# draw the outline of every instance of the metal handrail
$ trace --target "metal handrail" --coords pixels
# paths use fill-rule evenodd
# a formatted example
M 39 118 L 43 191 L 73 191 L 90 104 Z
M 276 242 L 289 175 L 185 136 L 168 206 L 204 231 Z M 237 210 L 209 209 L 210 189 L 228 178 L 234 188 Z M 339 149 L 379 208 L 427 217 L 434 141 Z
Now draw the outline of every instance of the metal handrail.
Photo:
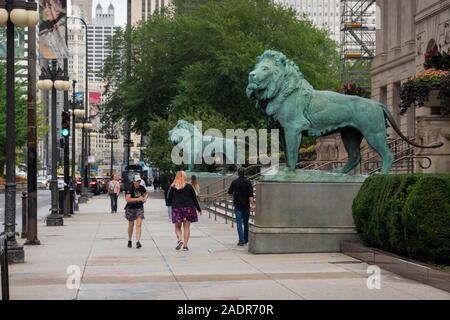
M 201 194 L 200 197 L 201 201 L 205 202 L 209 200 L 211 201 L 211 199 L 214 200 L 219 197 L 227 194 L 229 188 L 224 188 L 226 189 L 219 190 L 218 192 L 211 194 L 203 196 Z M 259 177 L 265 173 L 268 172 L 274 168 L 270 167 L 266 169 L 265 169 L 254 175 L 247 178 L 249 180 L 253 183 L 255 179 Z
M 402 161 L 406 160 L 423 159 L 428 160 L 429 164 L 428 166 L 423 166 L 419 161 L 418 163 L 421 168 L 425 170 L 430 168 L 432 164 L 432 161 L 430 157 L 426 156 L 409 155 L 400 158 L 393 162 L 395 163 L 392 164 L 396 164 Z M 373 174 L 381 170 L 383 168 L 379 168 L 373 171 L 369 174 Z
M 200 189 L 201 193 L 202 193 L 206 190 L 212 186 L 217 185 L 215 184 L 223 183 L 224 180 L 226 180 L 226 178 L 222 178 L 224 179 L 221 179 L 205 186 Z M 246 173 L 252 169 L 260 167 L 262 167 L 263 166 L 259 164 L 256 164 L 245 167 Z M 236 175 L 237 173 L 237 171 L 236 171 L 231 174 L 232 175 Z

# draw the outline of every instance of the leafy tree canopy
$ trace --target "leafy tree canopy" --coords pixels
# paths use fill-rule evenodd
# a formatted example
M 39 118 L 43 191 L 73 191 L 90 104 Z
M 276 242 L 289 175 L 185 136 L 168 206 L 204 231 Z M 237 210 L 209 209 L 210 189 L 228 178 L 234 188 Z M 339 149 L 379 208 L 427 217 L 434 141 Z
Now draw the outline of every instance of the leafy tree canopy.
M 267 118 L 245 94 L 249 73 L 256 62 L 256 57 L 268 49 L 281 51 L 298 64 L 308 81 L 318 89 L 335 89 L 338 85 L 338 58 L 336 43 L 328 37 L 327 33 L 314 27 L 310 21 L 298 18 L 293 10 L 281 7 L 268 0 L 202 0 L 188 1 L 174 0 L 174 7 L 150 17 L 147 21 L 127 30 L 119 30 L 108 44 L 112 54 L 105 64 L 103 76 L 107 83 L 106 91 L 107 101 L 102 109 L 103 118 L 108 125 L 125 120 L 130 121 L 134 130 L 149 135 L 153 147 L 167 139 L 167 132 L 163 133 L 158 140 L 154 135 L 155 122 L 164 121 L 166 126 L 173 126 L 177 119 L 203 120 L 205 130 L 209 126 L 219 128 L 263 128 L 267 126 Z

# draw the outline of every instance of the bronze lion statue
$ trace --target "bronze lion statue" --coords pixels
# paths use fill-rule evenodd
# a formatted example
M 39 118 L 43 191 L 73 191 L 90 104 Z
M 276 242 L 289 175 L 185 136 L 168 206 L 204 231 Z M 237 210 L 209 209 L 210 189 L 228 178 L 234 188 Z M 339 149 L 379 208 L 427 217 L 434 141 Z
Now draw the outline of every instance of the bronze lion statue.
M 304 135 L 316 137 L 325 136 L 339 131 L 348 154 L 348 162 L 340 171 L 347 174 L 358 165 L 361 159 L 360 148 L 361 143 L 364 137 L 373 149 L 381 156 L 383 163 L 382 174 L 388 174 L 391 169 L 394 159 L 393 155 L 387 144 L 387 136 L 386 119 L 399 136 L 413 146 L 421 148 L 435 148 L 442 147 L 443 143 L 434 143 L 428 146 L 421 146 L 409 140 L 401 132 L 387 107 L 378 102 L 356 96 L 351 96 L 328 91 L 316 91 L 304 77 L 297 65 L 280 52 L 268 50 L 260 56 L 254 70 L 249 73 L 249 83 L 246 91 L 249 98 L 255 98 L 259 106 L 265 108 L 266 114 L 278 121 L 285 132 L 286 151 L 288 168 L 294 172 L 298 161 L 298 152 Z

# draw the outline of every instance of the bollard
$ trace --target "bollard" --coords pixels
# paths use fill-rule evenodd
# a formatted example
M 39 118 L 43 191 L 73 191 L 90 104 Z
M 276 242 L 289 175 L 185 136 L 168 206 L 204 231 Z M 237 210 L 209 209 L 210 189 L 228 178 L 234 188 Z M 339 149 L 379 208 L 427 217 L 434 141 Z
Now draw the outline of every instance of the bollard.
M 5 300 L 9 300 L 9 280 L 8 259 L 8 252 L 6 236 L 1 236 L 0 239 L 0 260 L 1 270 L 0 274 L 1 278 L 2 296 L 2 300 L 7 301 Z
M 225 201 L 225 224 L 228 224 L 228 205 Z
M 28 231 L 27 222 L 28 218 L 27 211 L 27 193 L 28 192 L 24 191 L 22 193 L 22 228 L 21 237 L 22 239 L 26 239 L 27 237 L 27 229 Z

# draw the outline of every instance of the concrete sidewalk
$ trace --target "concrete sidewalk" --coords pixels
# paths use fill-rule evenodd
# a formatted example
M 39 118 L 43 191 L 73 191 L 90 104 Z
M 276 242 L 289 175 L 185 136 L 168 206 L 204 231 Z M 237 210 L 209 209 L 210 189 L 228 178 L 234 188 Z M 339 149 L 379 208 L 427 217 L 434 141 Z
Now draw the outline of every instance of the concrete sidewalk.
M 168 221 L 167 213 L 161 194 L 150 192 L 151 198 L 145 207 L 146 217 L 142 237 L 143 249 L 127 248 L 127 223 L 123 216 L 124 198 L 119 199 L 119 214 L 110 214 L 109 200 L 105 195 L 91 199 L 88 204 L 80 205 L 80 212 L 70 219 L 66 219 L 64 227 L 47 227 L 40 222 L 39 233 L 42 246 L 24 248 L 26 263 L 11 266 L 11 299 L 217 299 L 372 299 L 450 299 L 449 293 L 382 271 L 381 290 L 368 290 L 367 285 L 367 265 L 342 254 L 251 255 L 245 248 L 236 247 L 237 238 L 236 231 L 222 220 L 208 219 L 207 215 L 201 216 L 198 223 L 193 225 L 189 253 L 174 250 L 176 242 L 173 227 Z M 79 289 L 69 290 L 66 285 L 68 277 L 67 270 L 69 266 L 77 266 L 81 272 L 81 285 Z

